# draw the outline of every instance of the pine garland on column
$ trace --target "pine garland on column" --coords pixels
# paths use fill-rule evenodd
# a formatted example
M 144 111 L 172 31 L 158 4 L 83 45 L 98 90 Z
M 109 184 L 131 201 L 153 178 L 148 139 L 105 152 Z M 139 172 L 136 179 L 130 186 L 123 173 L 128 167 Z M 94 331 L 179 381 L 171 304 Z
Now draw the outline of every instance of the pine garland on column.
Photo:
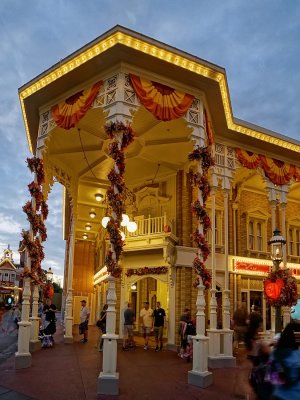
M 134 139 L 134 135 L 131 127 L 128 123 L 126 126 L 123 122 L 116 121 L 105 125 L 105 130 L 108 136 L 112 141 L 109 145 L 109 154 L 114 161 L 114 165 L 108 175 L 108 179 L 110 182 L 110 187 L 107 191 L 107 197 L 108 203 L 111 209 L 111 214 L 110 219 L 106 227 L 110 241 L 110 249 L 107 253 L 105 259 L 105 263 L 110 274 L 115 277 L 119 277 L 121 273 L 121 269 L 118 264 L 123 249 L 124 243 L 122 239 L 120 229 L 121 226 L 122 214 L 125 210 L 124 198 L 125 184 L 124 178 L 125 168 L 125 161 L 124 150 Z
M 199 252 L 193 262 L 193 267 L 197 277 L 193 285 L 196 287 L 199 285 L 199 277 L 200 277 L 205 288 L 210 288 L 211 284 L 211 275 L 205 266 L 205 262 L 210 254 L 209 246 L 205 236 L 207 232 L 211 227 L 211 222 L 206 209 L 206 204 L 205 204 L 210 192 L 210 187 L 208 179 L 208 171 L 210 167 L 214 165 L 214 161 L 211 155 L 210 148 L 205 146 L 203 147 L 198 146 L 189 154 L 188 159 L 191 161 L 199 161 L 201 166 L 201 173 L 198 172 L 192 175 L 192 184 L 200 189 L 201 195 L 201 199 L 193 202 L 191 206 L 192 213 L 196 216 L 202 228 L 201 231 L 197 228 L 195 232 L 193 232 L 192 237 L 198 248 Z
M 45 256 L 41 242 L 47 240 L 47 231 L 44 222 L 47 218 L 48 214 L 48 208 L 42 190 L 42 186 L 45 180 L 43 161 L 36 157 L 31 158 L 27 158 L 27 164 L 30 171 L 34 173 L 34 179 L 28 186 L 29 192 L 31 196 L 31 201 L 27 201 L 23 207 L 23 211 L 27 216 L 30 226 L 29 230 L 23 230 L 21 234 L 23 239 L 22 244 L 25 248 L 30 259 L 30 264 L 26 261 L 23 274 L 24 278 L 29 277 L 36 284 L 43 284 L 45 280 L 45 275 L 41 267 L 41 263 Z

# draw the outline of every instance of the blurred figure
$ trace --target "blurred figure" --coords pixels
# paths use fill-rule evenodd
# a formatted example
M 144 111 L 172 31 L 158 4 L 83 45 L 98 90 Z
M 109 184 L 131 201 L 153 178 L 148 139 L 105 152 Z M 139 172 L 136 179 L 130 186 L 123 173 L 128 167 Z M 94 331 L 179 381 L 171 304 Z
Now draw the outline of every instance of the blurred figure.
M 300 399 L 300 351 L 296 343 L 295 335 L 292 324 L 288 324 L 282 332 L 277 344 L 271 355 L 271 362 L 272 366 L 271 381 L 274 387 L 273 394 L 275 400 L 292 400 Z
M 238 349 L 239 345 L 240 342 L 244 342 L 245 340 L 245 336 L 247 329 L 248 314 L 245 301 L 241 305 L 240 303 L 238 307 L 236 310 L 233 315 L 233 320 L 234 340 L 233 345 L 234 349 Z

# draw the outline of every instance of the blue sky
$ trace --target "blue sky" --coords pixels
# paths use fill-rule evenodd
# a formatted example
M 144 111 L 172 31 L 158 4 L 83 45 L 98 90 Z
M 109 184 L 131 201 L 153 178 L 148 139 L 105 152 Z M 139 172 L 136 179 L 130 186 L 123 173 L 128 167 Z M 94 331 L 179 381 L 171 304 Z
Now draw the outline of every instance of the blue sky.
M 114 26 L 119 24 L 159 40 L 223 67 L 226 71 L 234 116 L 294 138 L 300 140 L 300 1 L 296 0 L 171 0 L 0 0 L 0 135 L 1 139 L 0 154 L 1 158 L 0 169 L 0 256 L 8 243 L 14 252 L 15 263 L 20 261 L 17 250 L 22 228 L 28 229 L 28 223 L 22 209 L 23 204 L 29 199 L 27 184 L 31 182 L 32 176 L 24 163 L 29 153 L 17 92 L 18 88 L 52 65 Z M 48 239 L 45 245 L 46 258 L 42 267 L 47 269 L 51 266 L 57 275 L 63 275 L 64 255 L 64 242 L 62 236 L 61 216 L 62 198 L 60 186 L 55 185 L 50 195 L 49 204 L 50 213 L 47 221 Z

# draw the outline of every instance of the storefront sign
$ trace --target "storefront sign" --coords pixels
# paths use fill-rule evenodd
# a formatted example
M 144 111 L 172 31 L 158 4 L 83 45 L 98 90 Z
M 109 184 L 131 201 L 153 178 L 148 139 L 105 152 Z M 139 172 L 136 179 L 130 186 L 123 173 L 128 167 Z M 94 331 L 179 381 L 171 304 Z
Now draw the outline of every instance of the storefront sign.
M 262 264 L 251 263 L 249 262 L 235 261 L 235 271 L 251 272 L 256 273 L 264 273 L 268 274 L 271 269 L 271 267 L 270 265 Z

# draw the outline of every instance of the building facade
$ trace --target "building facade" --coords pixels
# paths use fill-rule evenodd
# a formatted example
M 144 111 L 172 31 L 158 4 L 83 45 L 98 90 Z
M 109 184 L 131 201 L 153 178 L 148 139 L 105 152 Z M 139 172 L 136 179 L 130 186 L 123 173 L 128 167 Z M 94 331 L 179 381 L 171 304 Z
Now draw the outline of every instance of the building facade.
M 283 265 L 291 268 L 295 277 L 300 280 L 300 142 L 236 118 L 232 114 L 225 69 L 121 27 L 115 27 L 20 88 L 19 92 L 29 146 L 32 153 L 43 160 L 45 175 L 43 190 L 45 200 L 54 181 L 64 185 L 64 237 L 66 241 L 64 292 L 67 331 L 71 337 L 70 326 L 79 321 L 80 299 L 87 298 L 91 311 L 91 324 L 95 321 L 108 297 L 109 275 L 106 255 L 112 248 L 111 238 L 101 222 L 104 217 L 111 215 L 111 205 L 107 194 L 112 182 L 109 175 L 114 166 L 110 138 L 105 127 L 112 122 L 119 122 L 131 127 L 135 140 L 125 149 L 125 160 L 123 210 L 138 227 L 133 233 L 124 227 L 125 240 L 120 260 L 121 272 L 115 283 L 116 332 L 122 334 L 122 316 L 125 303 L 130 302 L 138 316 L 145 299 L 154 307 L 159 300 L 167 313 L 166 337 L 170 347 L 178 345 L 177 328 L 182 310 L 187 307 L 196 315 L 198 291 L 193 285 L 196 276 L 193 265 L 198 250 L 192 235 L 198 229 L 203 234 L 203 228 L 191 210 L 191 205 L 198 200 L 210 219 L 211 228 L 205 235 L 210 247 L 210 254 L 205 264 L 212 274 L 211 290 L 205 290 L 205 329 L 230 330 L 228 321 L 239 301 L 246 301 L 249 312 L 253 304 L 261 308 L 264 319 L 264 330 L 272 330 L 275 316 L 263 296 L 263 279 L 272 267 L 268 244 L 274 230 L 278 226 L 287 241 Z M 194 180 L 204 172 L 198 162 L 188 157 L 192 152 L 205 148 L 215 160 L 207 174 L 210 191 L 205 200 Z M 289 319 L 289 310 L 285 310 L 285 319 Z M 135 331 L 139 331 L 138 317 Z

